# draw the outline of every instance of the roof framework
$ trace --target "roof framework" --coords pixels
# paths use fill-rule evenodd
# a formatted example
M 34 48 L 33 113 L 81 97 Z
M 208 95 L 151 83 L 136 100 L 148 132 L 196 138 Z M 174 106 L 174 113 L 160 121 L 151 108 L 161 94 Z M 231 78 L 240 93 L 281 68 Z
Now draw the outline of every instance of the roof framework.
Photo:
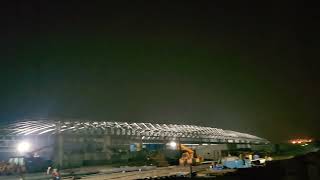
M 145 140 L 164 139 L 171 139 L 176 140 L 176 139 L 200 142 L 206 143 L 215 142 L 240 143 L 254 143 L 258 144 L 263 143 L 268 143 L 268 140 L 249 134 L 215 128 L 192 125 L 164 124 L 148 123 L 134 123 L 122 122 L 100 121 L 64 121 L 42 120 L 28 120 L 11 124 L 5 128 L 0 128 L 4 132 L 8 135 L 19 136 L 42 135 L 51 135 L 59 133 L 68 134 L 100 135 L 127 136 L 133 138 L 137 138 Z

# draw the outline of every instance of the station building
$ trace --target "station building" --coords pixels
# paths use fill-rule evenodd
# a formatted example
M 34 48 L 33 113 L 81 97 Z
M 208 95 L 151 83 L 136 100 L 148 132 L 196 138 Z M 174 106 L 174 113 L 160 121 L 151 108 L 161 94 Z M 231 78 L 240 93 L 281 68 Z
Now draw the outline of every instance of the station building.
M 216 159 L 221 158 L 223 151 L 239 148 L 249 148 L 256 146 L 269 144 L 269 140 L 248 134 L 229 130 L 225 130 L 217 128 L 192 125 L 145 123 L 120 122 L 108 121 L 89 121 L 69 119 L 25 119 L 25 120 L 14 122 L 0 126 L 0 159 L 5 160 L 10 157 L 21 156 L 28 154 L 32 154 L 47 159 L 51 160 L 63 167 L 71 167 L 94 164 L 116 163 L 122 161 L 130 162 L 133 156 L 139 156 L 139 152 L 146 151 L 162 151 L 167 153 L 178 150 L 171 144 L 184 144 L 196 149 L 199 154 L 208 159 Z

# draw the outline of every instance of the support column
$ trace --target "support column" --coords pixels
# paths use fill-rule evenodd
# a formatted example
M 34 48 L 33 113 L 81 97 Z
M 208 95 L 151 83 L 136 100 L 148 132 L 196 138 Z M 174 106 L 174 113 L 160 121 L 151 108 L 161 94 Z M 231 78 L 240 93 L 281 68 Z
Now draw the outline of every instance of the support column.
M 57 131 L 57 144 L 58 148 L 57 146 L 58 155 L 57 153 L 58 157 L 58 165 L 59 169 L 62 169 L 63 167 L 63 157 L 64 153 L 63 148 L 63 137 L 61 131 L 61 123 L 59 120 L 56 127 Z
M 112 153 L 110 149 L 112 141 L 111 143 L 111 136 L 109 135 L 105 135 L 104 138 L 103 152 L 105 152 L 105 158 L 107 159 L 111 159 L 112 154 L 110 153 Z

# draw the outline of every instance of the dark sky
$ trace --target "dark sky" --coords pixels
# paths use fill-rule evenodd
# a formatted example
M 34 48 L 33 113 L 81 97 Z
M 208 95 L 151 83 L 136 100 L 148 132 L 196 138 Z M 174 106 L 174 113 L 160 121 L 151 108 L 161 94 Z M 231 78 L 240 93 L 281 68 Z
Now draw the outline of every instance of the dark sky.
M 1 61 L 0 76 L 1 85 L 0 94 L 0 121 L 4 122 L 27 117 L 48 117 L 147 122 L 192 124 L 216 127 L 250 133 L 263 137 L 275 142 L 298 136 L 319 137 L 319 102 L 320 98 L 319 45 L 318 9 L 310 4 L 295 1 L 258 3 L 215 1 L 120 1 L 116 4 L 101 3 L 90 1 L 83 2 L 79 1 L 55 2 L 46 0 L 30 1 L 4 1 L 0 7 L 1 31 L 0 40 L 0 57 Z

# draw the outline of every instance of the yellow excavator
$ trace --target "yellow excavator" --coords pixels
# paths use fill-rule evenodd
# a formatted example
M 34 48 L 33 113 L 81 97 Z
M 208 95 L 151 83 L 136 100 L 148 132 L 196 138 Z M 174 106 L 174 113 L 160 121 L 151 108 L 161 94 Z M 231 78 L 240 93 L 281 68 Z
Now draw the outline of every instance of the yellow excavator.
M 179 160 L 179 164 L 184 166 L 187 165 L 198 165 L 202 163 L 204 159 L 201 156 L 197 155 L 196 151 L 184 145 L 180 144 L 180 151 L 182 151 L 182 154 L 180 159 Z

